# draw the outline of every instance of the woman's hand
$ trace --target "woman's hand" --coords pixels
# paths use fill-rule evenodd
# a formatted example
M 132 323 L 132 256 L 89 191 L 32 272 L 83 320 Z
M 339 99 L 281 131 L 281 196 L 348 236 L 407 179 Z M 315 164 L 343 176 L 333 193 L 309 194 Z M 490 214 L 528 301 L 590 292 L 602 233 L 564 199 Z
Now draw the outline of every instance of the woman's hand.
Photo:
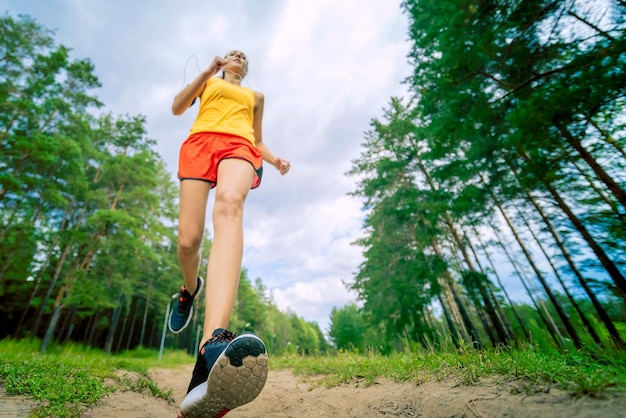
M 211 74 L 211 76 L 219 72 L 228 62 L 225 58 L 216 55 L 212 62 L 207 69 L 207 72 Z
M 275 160 L 274 165 L 277 170 L 282 174 L 280 175 L 285 175 L 289 170 L 290 169 L 290 165 L 289 161 L 277 157 Z

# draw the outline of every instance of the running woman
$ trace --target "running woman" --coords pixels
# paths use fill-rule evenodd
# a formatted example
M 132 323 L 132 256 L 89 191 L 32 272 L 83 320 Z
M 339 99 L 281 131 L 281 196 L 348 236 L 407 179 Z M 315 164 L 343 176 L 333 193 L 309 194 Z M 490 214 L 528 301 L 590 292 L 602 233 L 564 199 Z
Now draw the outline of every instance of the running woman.
M 181 405 L 181 417 L 221 417 L 229 411 L 253 400 L 259 395 L 267 379 L 268 361 L 265 345 L 261 339 L 249 332 L 236 337 L 228 328 L 236 296 L 243 254 L 243 214 L 245 200 L 249 191 L 260 185 L 264 161 L 272 165 L 284 176 L 290 169 L 289 161 L 276 157 L 264 143 L 262 133 L 264 98 L 262 93 L 240 86 L 248 71 L 247 55 L 234 49 L 224 57 L 216 56 L 206 70 L 202 72 L 173 98 L 172 111 L 173 115 L 181 115 L 199 98 L 199 110 L 188 137 L 181 146 L 179 158 L 180 199 L 178 241 L 178 256 L 184 282 L 168 322 L 170 330 L 175 333 L 182 331 L 191 321 L 193 302 L 204 286 L 204 280 L 199 276 L 200 248 L 205 227 L 205 216 L 210 189 L 215 188 L 215 200 L 212 216 L 214 235 L 208 262 L 205 298 L 205 312 L 202 341 L 186 396 Z

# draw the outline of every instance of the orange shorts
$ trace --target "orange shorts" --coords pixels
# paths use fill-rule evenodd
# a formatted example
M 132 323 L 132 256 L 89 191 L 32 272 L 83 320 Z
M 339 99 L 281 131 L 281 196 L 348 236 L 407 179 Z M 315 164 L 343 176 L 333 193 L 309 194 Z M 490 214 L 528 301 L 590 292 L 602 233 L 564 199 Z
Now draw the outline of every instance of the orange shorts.
M 181 146 L 179 157 L 178 177 L 180 180 L 189 179 L 202 180 L 211 183 L 211 188 L 215 188 L 217 181 L 218 164 L 224 159 L 237 158 L 247 161 L 253 166 L 255 172 L 250 189 L 258 187 L 261 181 L 262 173 L 262 156 L 260 152 L 249 140 L 230 134 L 207 132 L 200 132 L 189 136 Z

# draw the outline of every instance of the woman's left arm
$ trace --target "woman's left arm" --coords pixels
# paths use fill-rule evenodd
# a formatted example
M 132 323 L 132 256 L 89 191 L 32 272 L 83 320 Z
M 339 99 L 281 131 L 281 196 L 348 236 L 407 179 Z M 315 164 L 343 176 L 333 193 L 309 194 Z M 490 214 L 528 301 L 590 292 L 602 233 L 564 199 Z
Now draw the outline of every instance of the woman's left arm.
M 272 153 L 263 141 L 262 128 L 262 122 L 264 106 L 264 94 L 255 91 L 255 102 L 253 126 L 255 139 L 255 146 L 262 153 L 263 160 L 274 166 L 282 175 L 286 174 L 290 169 L 290 165 L 289 161 L 283 159 L 275 156 Z

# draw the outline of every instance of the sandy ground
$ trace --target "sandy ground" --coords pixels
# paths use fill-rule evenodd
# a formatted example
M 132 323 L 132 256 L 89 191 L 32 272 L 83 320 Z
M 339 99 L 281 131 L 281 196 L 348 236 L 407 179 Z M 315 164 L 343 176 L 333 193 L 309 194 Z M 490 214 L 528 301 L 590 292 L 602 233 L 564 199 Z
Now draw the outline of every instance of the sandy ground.
M 626 417 L 626 393 L 605 393 L 600 399 L 587 397 L 574 398 L 565 392 L 548 387 L 537 393 L 525 394 L 525 382 L 519 381 L 498 384 L 494 381 L 484 381 L 472 386 L 466 386 L 456 381 L 448 380 L 420 384 L 404 383 L 399 384 L 384 380 L 367 387 L 356 382 L 332 388 L 319 387 L 286 370 L 271 370 L 264 390 L 256 400 L 228 413 L 228 418 L 255 417 L 305 418 L 336 417 L 427 417 L 440 418 L 465 417 L 550 418 L 596 417 L 611 418 Z M 150 375 L 164 392 L 171 389 L 173 398 L 169 401 L 155 398 L 147 394 L 117 391 L 83 414 L 82 418 L 176 418 L 178 411 L 178 405 L 184 398 L 192 367 L 187 366 L 176 369 L 152 369 Z M 27 406 L 33 405 L 26 398 L 8 397 L 0 391 L 0 416 L 27 416 Z M 7 402 L 13 405 L 7 409 Z M 4 415 L 10 410 L 10 415 Z
M 527 395 L 524 389 L 525 383 L 521 381 L 499 384 L 487 381 L 469 387 L 452 380 L 424 383 L 420 385 L 408 383 L 399 384 L 384 380 L 367 387 L 356 382 L 332 388 L 314 387 L 303 378 L 295 375 L 287 370 L 271 370 L 264 390 L 256 400 L 230 412 L 227 416 L 232 418 L 251 417 L 303 418 L 338 417 L 481 417 L 538 417 L 598 417 L 609 418 L 626 417 L 626 394 L 609 393 L 598 399 L 586 397 L 574 398 L 565 392 L 547 387 L 538 393 Z M 155 369 L 150 371 L 151 376 L 163 390 L 171 389 L 174 400 L 170 402 L 135 393 L 116 393 L 103 401 L 99 406 L 84 414 L 83 418 L 115 418 L 119 417 L 154 418 L 175 418 L 178 411 L 177 406 L 184 398 L 192 366 L 176 369 Z

